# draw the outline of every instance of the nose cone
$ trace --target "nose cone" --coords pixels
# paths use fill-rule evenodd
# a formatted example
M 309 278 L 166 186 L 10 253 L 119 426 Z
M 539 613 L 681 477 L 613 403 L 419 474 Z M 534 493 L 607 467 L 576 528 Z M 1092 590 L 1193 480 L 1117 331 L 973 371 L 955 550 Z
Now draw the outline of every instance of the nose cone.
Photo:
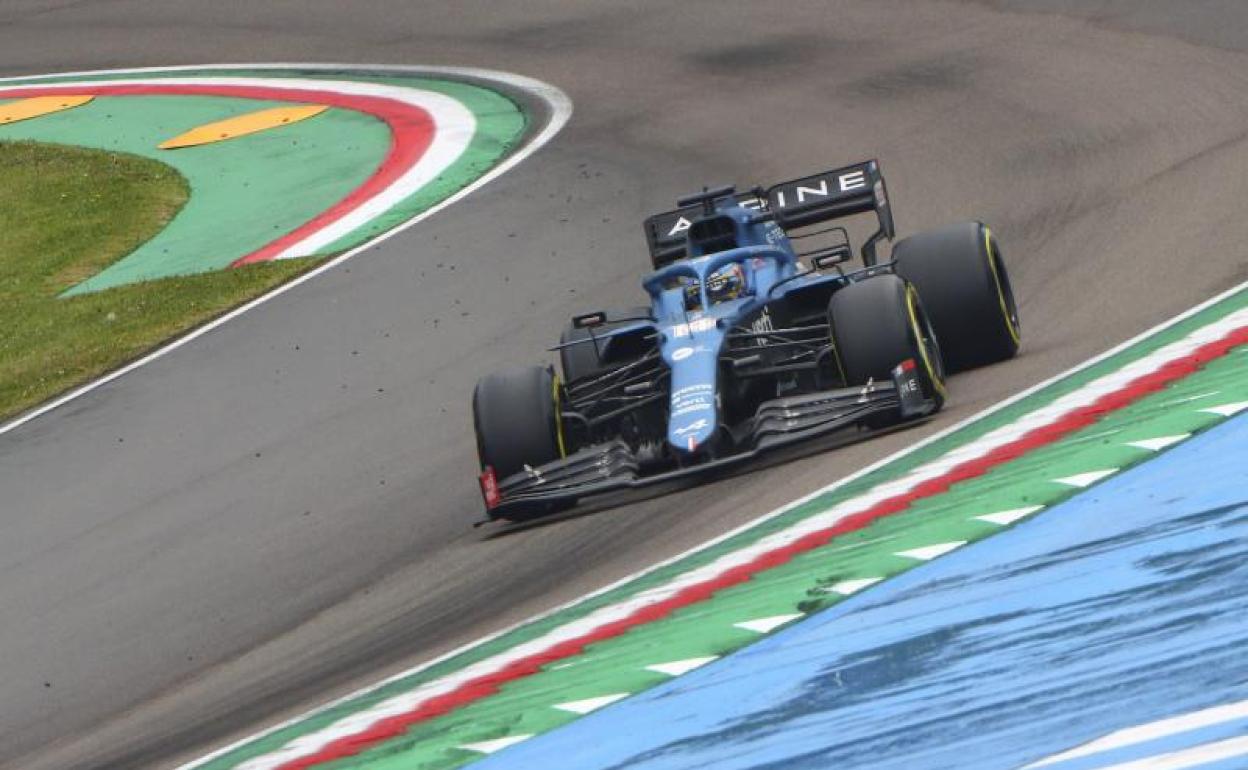
M 717 425 L 716 387 L 717 353 L 709 346 L 692 342 L 682 345 L 674 345 L 666 354 L 672 372 L 668 434 L 668 443 L 681 453 L 692 453 L 714 435 Z

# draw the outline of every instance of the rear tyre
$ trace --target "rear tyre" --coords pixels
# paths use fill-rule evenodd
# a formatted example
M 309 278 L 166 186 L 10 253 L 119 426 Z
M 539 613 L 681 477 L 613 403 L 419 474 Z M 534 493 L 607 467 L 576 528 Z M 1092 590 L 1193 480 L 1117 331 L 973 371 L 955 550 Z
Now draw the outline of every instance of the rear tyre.
M 948 226 L 904 239 L 893 246 L 896 273 L 917 287 L 943 351 L 948 372 L 961 371 L 1009 359 L 1016 355 L 1020 340 L 1018 314 L 1007 271 L 998 244 L 987 226 L 977 221 Z
M 549 367 L 529 366 L 509 369 L 483 377 L 474 389 L 473 412 L 479 458 L 482 468 L 492 467 L 499 481 L 524 469 L 525 464 L 534 467 L 560 458 L 562 454 L 561 430 L 558 407 L 559 392 L 557 380 Z
M 599 353 L 592 341 L 560 349 L 560 362 L 564 382 L 569 383 L 601 373 L 609 367 L 603 365 L 599 358 Z M 628 318 L 642 318 L 650 316 L 650 307 L 637 307 L 615 312 L 607 312 L 607 323 L 594 328 L 593 333 L 597 336 L 624 323 L 617 319 Z M 560 340 L 561 344 L 590 338 L 590 330 L 569 325 L 561 335 Z
M 883 274 L 853 283 L 832 294 L 828 312 L 833 341 L 848 385 L 863 385 L 872 379 L 878 382 L 891 381 L 892 370 L 907 358 L 915 361 L 924 395 L 935 402 L 937 409 L 942 406 L 946 395 L 941 350 L 915 287 L 895 275 Z M 890 414 L 870 418 L 867 423 L 874 428 L 896 423 L 898 418 Z

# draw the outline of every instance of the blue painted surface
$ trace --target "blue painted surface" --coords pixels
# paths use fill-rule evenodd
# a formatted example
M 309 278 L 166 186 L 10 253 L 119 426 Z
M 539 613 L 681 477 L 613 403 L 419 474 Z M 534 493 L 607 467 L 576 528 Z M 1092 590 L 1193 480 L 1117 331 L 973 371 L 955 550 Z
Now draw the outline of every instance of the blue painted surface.
M 475 764 L 478 768 L 628 768 L 650 770 L 677 768 L 1014 768 L 1120 729 L 1248 698 L 1248 418 L 1237 418 L 984 543 L 963 549 L 869 591 L 721 661 Z M 1248 722 L 1241 720 L 1049 767 L 1059 770 L 1084 770 L 1248 734 Z M 1248 756 L 1200 767 L 1213 770 L 1248 768 Z

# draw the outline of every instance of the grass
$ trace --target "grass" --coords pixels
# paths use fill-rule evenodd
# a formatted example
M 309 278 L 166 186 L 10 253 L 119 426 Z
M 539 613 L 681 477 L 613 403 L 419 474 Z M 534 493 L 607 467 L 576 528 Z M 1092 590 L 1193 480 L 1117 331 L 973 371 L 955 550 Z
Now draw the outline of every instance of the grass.
M 314 260 L 292 260 L 135 284 L 70 298 L 57 298 L 63 291 L 121 258 L 160 231 L 186 201 L 190 190 L 183 176 L 158 161 L 125 154 L 29 142 L 0 142 L 0 418 L 11 417 L 57 394 L 100 375 L 309 268 Z

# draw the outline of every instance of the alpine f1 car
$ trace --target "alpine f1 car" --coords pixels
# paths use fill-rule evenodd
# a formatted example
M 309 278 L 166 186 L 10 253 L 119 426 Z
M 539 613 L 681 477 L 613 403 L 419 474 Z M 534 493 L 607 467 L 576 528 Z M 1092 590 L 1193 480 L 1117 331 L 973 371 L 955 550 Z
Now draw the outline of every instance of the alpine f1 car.
M 678 210 L 649 217 L 644 224 L 654 271 L 641 280 L 650 305 L 620 312 L 593 312 L 574 316 L 557 346 L 562 377 L 550 365 L 513 368 L 483 377 L 472 399 L 482 487 L 488 518 L 519 520 L 561 509 L 597 494 L 655 484 L 740 462 L 786 445 L 837 432 L 852 439 L 936 413 L 945 401 L 946 374 L 1012 358 L 1019 346 L 1019 317 L 999 246 L 986 224 L 969 222 L 921 233 L 893 244 L 888 261 L 877 257 L 878 244 L 895 236 L 893 216 L 878 162 L 873 160 L 741 194 L 727 186 L 680 198 Z M 878 227 L 860 247 L 862 267 L 846 269 L 853 255 L 847 230 L 824 223 L 873 211 Z M 804 240 L 815 245 L 801 253 L 793 245 Z

